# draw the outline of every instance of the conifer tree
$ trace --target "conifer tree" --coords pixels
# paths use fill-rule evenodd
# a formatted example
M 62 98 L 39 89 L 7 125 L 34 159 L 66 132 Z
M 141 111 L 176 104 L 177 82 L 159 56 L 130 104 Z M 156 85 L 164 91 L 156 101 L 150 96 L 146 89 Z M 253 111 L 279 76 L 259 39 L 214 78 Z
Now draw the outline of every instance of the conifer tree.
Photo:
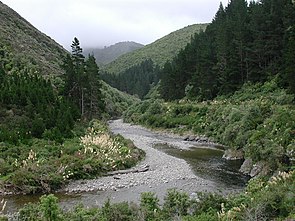
M 87 109 L 88 115 L 90 119 L 94 117 L 95 116 L 99 116 L 104 110 L 104 102 L 101 90 L 102 85 L 100 79 L 99 73 L 99 69 L 95 60 L 95 58 L 93 55 L 89 55 L 87 60 L 86 61 L 86 74 L 87 80 L 89 84 L 87 88 Z

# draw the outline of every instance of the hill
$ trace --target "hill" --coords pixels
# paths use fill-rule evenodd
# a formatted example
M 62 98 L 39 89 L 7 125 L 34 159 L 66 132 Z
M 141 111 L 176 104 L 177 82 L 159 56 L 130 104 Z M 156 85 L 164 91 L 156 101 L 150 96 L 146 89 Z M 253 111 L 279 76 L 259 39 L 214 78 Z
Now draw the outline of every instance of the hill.
M 108 47 L 100 48 L 86 48 L 83 53 L 86 57 L 89 54 L 93 54 L 96 59 L 97 64 L 100 65 L 105 65 L 113 61 L 122 55 L 133 51 L 143 47 L 144 45 L 135 42 L 131 42 L 127 41 L 128 42 L 120 42 L 115 44 Z
M 172 60 L 173 57 L 190 42 L 192 35 L 201 30 L 205 30 L 208 24 L 194 24 L 173 32 L 154 42 L 130 53 L 124 54 L 114 61 L 105 66 L 104 70 L 110 73 L 116 73 L 122 72 L 129 68 L 133 66 L 138 65 L 146 60 L 150 59 L 156 64 L 162 67 L 167 60 Z
M 143 152 L 136 149 L 132 143 L 118 136 L 110 134 L 106 124 L 96 119 L 121 115 L 121 112 L 137 100 L 132 97 L 128 97 L 123 93 L 112 88 L 100 80 L 98 73 L 98 68 L 94 57 L 90 56 L 84 60 L 81 55 L 79 40 L 75 38 L 71 45 L 76 54 L 70 54 L 55 42 L 35 28 L 15 12 L 0 2 L 0 31 L 1 35 L 0 46 L 0 195 L 4 193 L 24 194 L 47 193 L 58 189 L 68 182 L 67 179 L 77 179 L 92 178 L 115 169 L 125 169 L 134 165 L 141 159 Z M 103 159 L 101 154 L 97 154 L 89 160 L 89 154 L 93 154 L 93 150 L 88 153 L 88 145 L 86 140 L 89 136 L 95 136 L 99 139 L 104 139 L 103 144 L 93 144 L 98 147 L 97 153 L 104 152 L 108 159 Z M 68 171 L 72 171 L 70 175 L 60 171 L 62 163 Z M 84 154 L 83 159 L 79 157 L 80 152 Z M 0 220 L 2 220 L 2 212 L 0 212 Z M 63 144 L 69 144 L 67 149 Z M 87 171 L 82 169 L 88 167 Z M 109 158 L 113 163 L 109 163 Z M 81 140 L 85 138 L 85 142 Z
M 16 12 L 1 2 L 0 3 L 0 41 L 1 43 L 10 47 L 14 56 L 18 58 L 24 62 L 31 62 L 37 64 L 42 75 L 47 75 L 51 74 L 58 75 L 63 73 L 60 66 L 61 65 L 62 57 L 67 53 L 65 49 L 48 36 L 38 30 Z
M 4 69 L 10 69 L 20 65 L 23 67 L 16 67 L 19 69 L 33 70 L 39 74 L 51 79 L 51 83 L 58 87 L 63 85 L 63 81 L 60 76 L 64 75 L 65 72 L 62 67 L 62 63 L 63 59 L 69 52 L 48 36 L 37 29 L 12 9 L 7 6 L 0 1 L 0 50 L 9 57 L 10 63 L 5 65 Z M 130 103 L 130 97 L 124 97 L 124 93 L 120 93 L 116 90 L 113 90 L 111 87 L 104 84 L 102 89 L 103 94 L 116 94 L 113 96 L 104 96 L 108 99 L 116 98 L 118 102 L 114 100 L 106 100 L 106 103 L 111 103 L 113 106 L 109 113 L 113 115 L 114 110 L 118 110 L 122 110 L 121 104 Z M 127 108 L 124 104 L 122 108 Z M 119 115 L 118 111 L 114 114 Z

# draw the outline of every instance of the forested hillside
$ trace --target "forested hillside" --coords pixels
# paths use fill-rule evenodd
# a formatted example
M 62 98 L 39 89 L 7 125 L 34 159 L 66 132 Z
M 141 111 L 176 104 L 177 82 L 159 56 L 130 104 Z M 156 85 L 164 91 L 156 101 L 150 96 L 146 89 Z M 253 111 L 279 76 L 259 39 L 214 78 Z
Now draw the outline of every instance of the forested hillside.
M 187 95 L 188 97 L 199 100 L 204 100 L 211 99 L 219 95 L 225 95 L 230 94 L 241 88 L 242 85 L 247 82 L 264 82 L 277 76 L 279 85 L 295 93 L 295 75 L 294 70 L 295 46 L 294 42 L 295 36 L 295 6 L 293 1 L 289 0 L 275 1 L 277 0 L 267 0 L 256 2 L 252 2 L 248 5 L 247 1 L 241 0 L 230 1 L 228 6 L 224 8 L 222 3 L 212 22 L 205 31 L 195 35 L 190 43 L 170 62 L 166 63 L 160 78 L 161 80 L 161 86 L 160 90 L 163 98 L 167 100 L 171 100 L 180 99 Z
M 171 33 L 168 35 L 148 45 L 147 45 L 140 49 L 127 54 L 123 55 L 114 61 L 108 64 L 103 70 L 110 74 L 117 74 L 126 70 L 147 60 L 151 59 L 156 65 L 163 66 L 166 61 L 172 59 L 180 50 L 186 46 L 186 44 L 190 42 L 192 35 L 197 32 L 206 28 L 207 24 L 194 24 L 196 25 L 191 25 L 184 28 Z
M 46 79 L 50 79 L 54 89 L 60 89 L 63 87 L 65 70 L 63 66 L 65 58 L 70 53 L 67 51 L 53 40 L 38 30 L 23 18 L 16 12 L 1 2 L 0 3 L 0 42 L 3 54 L 2 59 L 4 59 L 4 53 L 11 58 L 9 62 L 5 62 L 5 69 L 10 70 L 18 69 L 20 65 L 22 69 L 34 70 L 34 74 L 45 76 Z M 121 93 L 107 85 L 102 86 L 103 94 L 113 94 L 113 96 L 108 96 L 106 102 L 113 104 L 107 106 L 106 111 L 109 114 L 121 115 L 123 110 L 127 107 L 126 103 L 131 103 L 134 99 L 127 95 L 125 96 Z M 3 66 L 4 62 L 5 61 L 1 61 Z
M 192 39 L 191 43 L 178 53 L 172 61 L 166 63 L 159 76 L 160 82 L 150 93 L 149 99 L 142 102 L 130 108 L 125 114 L 125 120 L 153 127 L 167 128 L 187 133 L 194 133 L 200 135 L 205 135 L 224 145 L 235 153 L 239 152 L 241 157 L 246 159 L 247 169 L 241 168 L 243 172 L 258 175 L 252 171 L 254 165 L 259 165 L 260 171 L 265 175 L 277 170 L 288 170 L 294 166 L 295 138 L 294 133 L 295 129 L 294 108 L 295 76 L 294 55 L 295 47 L 295 2 L 288 0 L 267 0 L 248 3 L 244 0 L 232 0 L 226 8 L 221 5 L 211 24 L 209 24 L 204 32 L 197 33 Z
M 83 53 L 85 57 L 86 56 L 90 55 L 88 54 L 93 54 L 95 58 L 98 65 L 105 65 L 113 61 L 122 55 L 133 51 L 143 47 L 144 45 L 134 42 L 120 42 L 113 45 L 107 47 L 101 48 L 86 48 Z
M 102 79 L 112 86 L 120 90 L 129 94 L 137 96 L 142 99 L 151 89 L 154 86 L 158 83 L 160 70 L 159 66 L 155 65 L 153 61 L 150 59 L 131 67 L 120 73 L 116 75 L 105 73 L 102 74 Z
M 122 91 L 142 98 L 158 83 L 160 75 L 160 68 L 163 67 L 164 63 L 170 61 L 180 50 L 184 48 L 194 34 L 206 29 L 207 24 L 198 24 L 189 26 L 174 32 L 158 40 L 153 43 L 135 51 L 124 55 L 119 58 L 105 67 L 107 68 L 102 73 L 102 79 L 112 86 Z

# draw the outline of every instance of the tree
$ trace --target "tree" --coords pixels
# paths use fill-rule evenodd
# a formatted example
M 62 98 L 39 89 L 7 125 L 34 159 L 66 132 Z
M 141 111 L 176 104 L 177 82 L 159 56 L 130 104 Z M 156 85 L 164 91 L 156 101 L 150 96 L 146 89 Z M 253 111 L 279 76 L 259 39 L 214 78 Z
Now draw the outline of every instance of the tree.
M 96 62 L 94 55 L 89 55 L 87 60 L 86 61 L 86 76 L 87 80 L 89 83 L 88 87 L 86 89 L 87 98 L 85 99 L 87 102 L 87 112 L 90 119 L 94 116 L 94 115 L 99 116 L 104 109 L 104 102 L 101 90 L 102 85 L 101 82 L 99 74 L 99 69 Z
M 104 110 L 104 104 L 101 91 L 100 92 L 101 86 L 99 74 L 99 69 L 96 63 L 93 55 L 89 55 L 89 56 L 86 60 L 82 53 L 82 49 L 78 39 L 74 38 L 71 46 L 72 50 L 72 54 L 67 56 L 64 61 L 64 68 L 66 73 L 65 80 L 64 94 L 79 108 L 82 118 L 86 119 L 91 118 Z
M 64 61 L 64 68 L 66 72 L 65 87 L 64 92 L 67 97 L 76 105 L 78 106 L 82 116 L 84 115 L 84 90 L 85 86 L 88 82 L 85 78 L 85 66 L 84 57 L 82 53 L 82 49 L 80 46 L 79 40 L 75 37 L 73 41 L 71 46 L 72 50 L 72 54 L 71 55 L 67 55 Z
M 285 72 L 284 79 L 286 83 L 287 81 L 287 85 L 292 93 L 295 94 L 295 52 L 294 54 L 295 48 L 295 26 L 293 25 L 294 26 L 290 26 L 286 37 L 286 47 L 284 53 L 284 62 Z

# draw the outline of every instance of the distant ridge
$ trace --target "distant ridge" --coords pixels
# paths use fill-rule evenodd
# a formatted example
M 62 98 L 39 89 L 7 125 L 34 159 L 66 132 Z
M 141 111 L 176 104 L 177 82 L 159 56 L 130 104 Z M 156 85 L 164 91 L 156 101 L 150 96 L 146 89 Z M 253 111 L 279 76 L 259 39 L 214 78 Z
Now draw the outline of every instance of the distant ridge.
M 149 59 L 153 60 L 154 63 L 160 65 L 158 66 L 163 66 L 167 60 L 171 60 L 174 56 L 190 42 L 192 35 L 203 30 L 205 30 L 208 24 L 193 24 L 195 25 L 190 25 L 179 30 L 173 32 L 152 43 L 132 52 L 123 55 L 119 57 L 119 58 L 108 64 L 104 68 L 104 70 L 110 73 L 117 74 L 120 72 L 122 72 L 131 67 L 137 65 L 146 60 Z
M 143 47 L 144 45 L 135 42 L 129 41 L 125 41 L 127 42 L 120 42 L 115 44 L 108 47 L 100 48 L 85 48 L 83 54 L 86 56 L 90 55 L 88 54 L 93 54 L 96 59 L 97 63 L 100 65 L 104 65 L 109 63 L 113 61 L 122 55 L 133 51 Z

